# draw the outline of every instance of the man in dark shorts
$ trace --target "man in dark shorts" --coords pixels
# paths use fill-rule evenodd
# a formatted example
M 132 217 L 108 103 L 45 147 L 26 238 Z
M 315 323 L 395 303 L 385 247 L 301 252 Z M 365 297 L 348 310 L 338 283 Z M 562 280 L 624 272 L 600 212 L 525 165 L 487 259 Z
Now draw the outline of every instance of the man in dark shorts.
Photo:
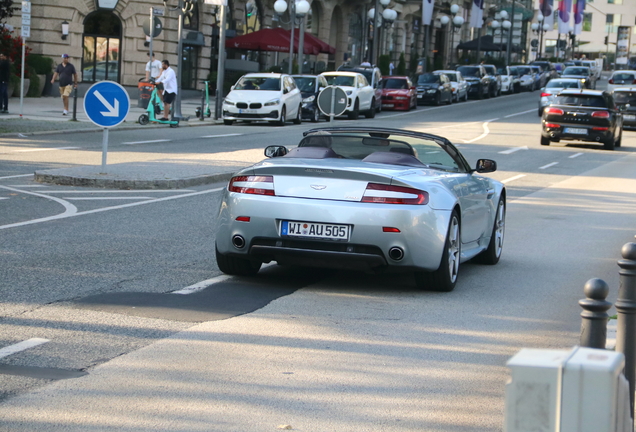
M 0 113 L 7 114 L 8 112 L 8 88 L 10 84 L 11 66 L 9 61 L 4 53 L 0 53 Z
M 178 90 L 175 71 L 171 68 L 168 60 L 162 60 L 162 66 L 163 72 L 156 82 L 159 83 L 163 83 L 164 89 L 163 95 L 164 109 L 164 117 L 158 120 L 167 121 L 170 119 L 170 107 L 176 97 Z
M 77 74 L 74 66 L 70 63 L 68 54 L 62 54 L 62 63 L 58 65 L 51 81 L 52 85 L 59 76 L 59 89 L 63 102 L 64 109 L 63 111 L 63 115 L 68 115 L 68 103 L 69 97 L 73 89 L 77 87 Z

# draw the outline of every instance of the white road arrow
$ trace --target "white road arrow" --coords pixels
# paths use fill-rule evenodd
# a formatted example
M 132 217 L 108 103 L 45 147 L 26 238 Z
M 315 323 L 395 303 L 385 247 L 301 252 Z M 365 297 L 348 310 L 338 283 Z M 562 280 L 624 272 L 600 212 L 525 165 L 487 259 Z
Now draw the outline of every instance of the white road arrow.
M 104 117 L 119 117 L 119 103 L 118 99 L 114 98 L 114 106 L 110 105 L 110 103 L 98 92 L 100 91 L 95 91 L 94 94 L 102 103 L 108 111 L 100 112 Z

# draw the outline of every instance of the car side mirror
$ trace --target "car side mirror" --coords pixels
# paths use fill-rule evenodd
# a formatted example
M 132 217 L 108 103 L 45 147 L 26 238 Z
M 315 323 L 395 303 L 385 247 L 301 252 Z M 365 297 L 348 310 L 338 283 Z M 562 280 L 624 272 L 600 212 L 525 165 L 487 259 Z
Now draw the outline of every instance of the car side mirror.
M 496 171 L 497 167 L 497 163 L 493 160 L 487 159 L 479 159 L 477 162 L 475 171 L 479 173 L 488 173 Z
M 286 88 L 283 89 L 283 94 L 285 94 L 289 93 L 289 90 Z
M 318 90 L 320 92 L 324 90 L 326 88 L 322 86 L 320 86 Z
M 273 145 L 271 146 L 267 146 L 264 151 L 264 155 L 268 158 L 285 156 L 288 152 L 288 150 L 283 146 Z
M 234 90 L 235 89 L 235 85 L 232 85 L 231 88 L 231 90 Z

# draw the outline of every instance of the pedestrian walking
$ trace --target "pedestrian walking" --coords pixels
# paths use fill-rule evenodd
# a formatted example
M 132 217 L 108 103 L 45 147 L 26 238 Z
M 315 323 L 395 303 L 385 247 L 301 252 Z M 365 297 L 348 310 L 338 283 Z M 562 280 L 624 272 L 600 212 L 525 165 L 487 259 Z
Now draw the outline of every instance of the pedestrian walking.
M 73 89 L 77 87 L 77 73 L 74 65 L 69 62 L 69 54 L 62 54 L 62 63 L 58 65 L 51 81 L 52 85 L 59 76 L 59 89 L 63 104 L 63 115 L 68 115 L 68 103 L 69 97 Z
M 10 84 L 11 66 L 9 61 L 7 57 L 4 53 L 0 53 L 0 113 L 8 114 L 8 87 Z
M 170 106 L 174 101 L 178 92 L 177 80 L 174 70 L 170 68 L 170 64 L 168 60 L 162 60 L 162 67 L 163 71 L 156 82 L 163 83 L 164 89 L 163 97 L 164 107 L 164 117 L 159 120 L 163 121 L 168 121 L 170 118 Z
M 390 71 L 389 75 L 393 75 L 394 69 L 395 67 L 393 62 L 390 62 L 389 67 L 389 71 Z

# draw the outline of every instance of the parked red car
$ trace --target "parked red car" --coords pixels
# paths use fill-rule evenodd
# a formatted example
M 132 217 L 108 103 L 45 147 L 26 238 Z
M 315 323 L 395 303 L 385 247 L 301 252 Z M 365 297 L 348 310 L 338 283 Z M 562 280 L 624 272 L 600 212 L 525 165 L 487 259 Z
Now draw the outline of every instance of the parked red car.
M 382 80 L 382 109 L 397 110 L 409 110 L 417 107 L 417 93 L 416 88 L 410 79 L 405 76 L 384 76 Z

